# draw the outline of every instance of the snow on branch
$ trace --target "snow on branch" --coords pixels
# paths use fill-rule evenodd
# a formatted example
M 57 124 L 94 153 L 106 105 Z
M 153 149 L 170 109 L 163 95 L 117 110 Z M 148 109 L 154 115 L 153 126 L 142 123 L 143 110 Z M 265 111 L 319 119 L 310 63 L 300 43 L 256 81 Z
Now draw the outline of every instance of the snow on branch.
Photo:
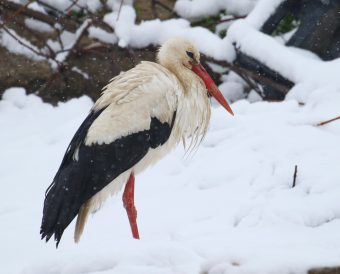
M 15 11 L 13 12 L 17 15 L 22 14 L 28 17 L 33 18 L 40 21 L 48 24 L 53 27 L 57 24 L 57 23 L 61 25 L 67 30 L 73 32 L 77 30 L 77 24 L 75 21 L 68 19 L 64 17 L 60 17 L 50 16 L 41 12 L 31 9 L 26 6 L 21 5 L 16 3 L 4 0 L 0 0 L 0 7 L 1 7 L 10 11 Z
M 75 49 L 75 48 L 81 39 L 88 29 L 92 24 L 92 20 L 90 19 L 86 19 L 79 28 L 76 32 L 74 40 L 71 43 L 68 47 L 67 49 L 61 50 L 57 52 L 56 56 L 56 60 L 61 63 L 65 62 L 66 61 L 68 57 L 70 52 Z
M 67 67 L 66 62 L 71 52 L 75 50 L 81 39 L 92 25 L 97 27 L 98 31 L 101 30 L 108 35 L 114 36 L 112 27 L 102 20 L 103 15 L 99 15 L 95 14 L 85 7 L 86 13 L 86 17 L 80 20 L 79 18 L 70 16 L 70 15 L 53 7 L 54 16 L 47 14 L 42 7 L 43 6 L 51 10 L 51 7 L 47 4 L 39 1 L 35 1 L 35 5 L 43 5 L 38 8 L 30 8 L 31 1 L 24 5 L 9 1 L 4 0 L 0 0 L 0 9 L 4 11 L 3 22 L 0 23 L 0 32 L 7 34 L 7 39 L 2 38 L 1 44 L 11 51 L 15 53 L 23 54 L 33 59 L 40 60 L 46 60 L 51 64 L 52 68 L 57 67 L 59 71 Z M 47 40 L 43 42 L 34 31 L 29 31 L 34 40 L 38 40 L 44 45 L 39 47 L 33 45 L 26 39 L 21 36 L 15 29 L 16 24 L 26 27 L 21 21 L 16 19 L 20 15 L 34 20 L 38 23 L 47 23 L 55 34 L 56 41 Z M 83 8 L 78 4 L 78 0 L 72 0 L 66 11 L 70 11 L 75 6 L 79 8 Z

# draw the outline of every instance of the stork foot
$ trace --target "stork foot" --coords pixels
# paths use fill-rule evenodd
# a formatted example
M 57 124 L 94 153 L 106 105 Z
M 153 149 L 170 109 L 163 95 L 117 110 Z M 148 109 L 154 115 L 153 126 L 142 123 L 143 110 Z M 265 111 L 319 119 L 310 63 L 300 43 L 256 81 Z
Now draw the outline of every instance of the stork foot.
M 134 175 L 132 172 L 125 187 L 125 189 L 123 195 L 123 203 L 128 215 L 130 225 L 133 237 L 133 238 L 138 239 L 139 239 L 139 235 L 137 223 L 137 211 L 134 204 L 134 188 L 135 180 Z

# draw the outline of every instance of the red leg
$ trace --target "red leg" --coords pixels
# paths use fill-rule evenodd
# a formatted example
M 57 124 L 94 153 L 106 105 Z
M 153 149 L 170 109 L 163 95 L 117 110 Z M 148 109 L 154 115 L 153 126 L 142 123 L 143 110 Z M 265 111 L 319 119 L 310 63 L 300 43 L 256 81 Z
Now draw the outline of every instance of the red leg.
M 139 239 L 139 235 L 136 218 L 137 220 L 137 212 L 134 203 L 134 186 L 135 180 L 134 175 L 132 172 L 125 187 L 125 189 L 123 195 L 123 203 L 125 208 L 127 212 L 133 237 L 133 238 L 138 239 Z

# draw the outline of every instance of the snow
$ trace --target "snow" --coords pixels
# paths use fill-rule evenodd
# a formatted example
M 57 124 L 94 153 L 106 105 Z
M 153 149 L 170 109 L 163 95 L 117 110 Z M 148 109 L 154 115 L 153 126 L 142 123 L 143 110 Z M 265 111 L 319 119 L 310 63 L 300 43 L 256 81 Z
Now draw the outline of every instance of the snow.
M 265 21 L 266 21 L 275 10 L 284 0 L 259 0 L 259 1 L 255 7 L 250 14 L 246 17 L 247 22 L 255 28 L 260 29 Z
M 258 0 L 245 0 L 241 1 L 225 0 L 213 0 L 209 1 L 203 0 L 177 0 L 174 9 L 177 14 L 184 18 L 193 20 L 208 16 L 216 15 L 221 11 L 225 10 L 230 13 L 237 15 L 245 15 L 249 13 L 254 7 L 257 1 Z
M 38 3 L 34 2 L 30 2 L 32 3 L 29 3 L 27 7 L 30 9 L 46 14 L 47 14 L 47 13 L 43 7 Z
M 40 32 L 53 32 L 53 28 L 49 25 L 40 21 L 34 19 L 28 18 L 26 18 L 25 21 L 25 25 L 29 28 L 33 30 L 36 30 Z
M 88 32 L 89 30 L 89 37 L 104 42 L 104 43 L 115 44 L 117 43 L 117 38 L 115 34 L 113 33 L 109 33 L 98 27 L 90 26 Z
M 340 239 L 337 235 L 340 228 L 340 211 L 338 200 L 340 193 L 338 164 L 340 160 L 340 121 L 320 127 L 315 126 L 318 122 L 339 115 L 340 91 L 329 86 L 321 88 L 311 86 L 301 87 L 292 90 L 288 100 L 280 103 L 259 102 L 251 104 L 245 100 L 236 101 L 232 106 L 236 115 L 232 117 L 221 108 L 214 108 L 209 132 L 196 154 L 185 158 L 183 148 L 179 147 L 157 165 L 137 177 L 136 200 L 141 241 L 131 239 L 130 230 L 120 195 L 110 198 L 103 208 L 89 220 L 80 244 L 75 246 L 72 238 L 74 223 L 65 231 L 60 247 L 56 250 L 53 243 L 46 244 L 39 239 L 39 230 L 44 193 L 56 172 L 69 141 L 93 104 L 86 96 L 54 107 L 44 103 L 34 95 L 26 95 L 23 88 L 13 88 L 6 91 L 0 104 L 0 127 L 6 129 L 0 136 L 2 147 L 0 176 L 3 196 L 0 208 L 1 244 L 2 272 L 7 273 L 120 273 L 207 273 L 211 274 L 228 273 L 303 273 L 313 266 L 331 266 L 339 263 L 340 249 Z M 308 91 L 306 104 L 301 107 L 295 97 Z M 295 164 L 298 168 L 296 187 L 292 188 L 293 176 Z
M 329 86 L 338 89 L 340 85 L 340 78 L 337 76 L 340 69 L 340 59 L 324 62 L 313 54 L 305 50 L 292 47 L 286 47 L 274 38 L 259 32 L 251 26 L 247 19 L 242 19 L 234 23 L 228 30 L 228 38 L 231 43 L 235 43 L 236 47 L 240 49 L 248 55 L 257 59 L 274 70 L 280 72 L 283 76 L 297 84 L 294 89 L 298 89 L 300 85 L 304 86 L 310 86 L 310 88 L 321 88 Z M 306 91 L 297 95 L 302 102 L 306 100 L 310 93 L 307 88 L 302 88 Z M 294 94 L 293 90 L 290 94 Z
M 68 0 L 57 0 L 59 1 L 51 0 L 44 0 L 41 2 L 48 4 L 48 5 L 53 7 L 61 11 L 65 11 L 72 5 L 73 8 L 74 10 L 78 10 L 79 8 L 78 9 L 77 5 L 73 5 L 72 4 L 72 2 Z M 84 2 L 86 2 L 86 0 L 79 0 L 81 1 L 77 1 L 77 3 L 79 6 L 83 6 Z
M 89 9 L 91 12 L 95 12 L 100 9 L 102 5 L 101 4 L 100 0 L 88 0 L 86 4 L 86 5 Z
M 104 21 L 113 27 L 118 38 L 118 45 L 121 47 L 125 47 L 142 48 L 151 45 L 161 45 L 167 40 L 172 37 L 183 37 L 196 44 L 201 52 L 219 60 L 223 59 L 230 60 L 234 58 L 234 53 L 231 43 L 226 39 L 222 39 L 215 34 L 204 28 L 200 27 L 191 27 L 190 22 L 184 19 L 172 19 L 162 21 L 158 19 L 145 21 L 139 24 L 135 24 L 136 16 L 136 12 L 130 5 L 124 5 L 121 10 L 118 20 L 117 21 L 118 12 L 116 11 L 105 15 Z
M 227 98 L 228 102 L 232 103 L 241 99 L 243 99 L 247 96 L 244 90 L 245 84 L 244 80 L 234 72 L 230 71 L 227 75 L 223 75 L 221 80 L 224 82 L 219 86 L 219 88 L 225 98 Z M 217 101 L 215 104 L 218 105 Z
M 24 55 L 35 60 L 43 60 L 44 58 L 31 51 L 31 50 L 26 47 L 22 45 L 15 39 L 13 37 L 3 30 L 0 30 L 0 45 L 5 48 L 9 51 L 16 54 Z M 33 45 L 27 40 L 26 39 L 19 36 L 14 30 L 10 29 L 9 28 L 9 32 L 20 41 L 35 50 L 39 52 L 39 49 Z
M 65 39 L 65 40 L 69 40 L 68 44 L 65 43 L 63 38 L 64 36 L 62 34 L 61 38 L 65 47 L 65 49 L 69 50 L 73 48 L 76 42 L 77 42 L 84 31 L 84 29 L 88 28 L 91 23 L 91 21 L 90 19 L 86 19 L 77 30 L 75 34 L 71 34 L 71 35 L 72 38 Z M 70 53 L 70 51 L 63 51 L 65 52 L 58 53 L 55 58 L 57 61 L 62 62 L 65 60 L 66 60 Z M 66 33 L 70 34 L 69 32 L 64 31 L 63 34 Z
M 114 29 L 114 33 L 110 34 L 101 29 L 91 26 L 89 29 L 89 36 L 103 42 L 113 44 L 117 43 L 121 47 L 143 48 L 152 45 L 160 45 L 170 38 L 175 37 L 183 37 L 196 44 L 201 52 L 210 56 L 218 60 L 233 60 L 235 57 L 233 46 L 227 38 L 221 38 L 216 34 L 203 27 L 191 27 L 190 22 L 184 18 L 166 20 L 162 21 L 158 19 L 145 21 L 138 24 L 135 23 L 136 19 L 136 13 L 133 7 L 126 1 L 122 7 L 120 13 L 118 11 L 120 5 L 120 1 L 116 1 L 107 4 L 113 8 L 113 11 L 108 13 L 104 16 L 103 21 L 109 24 Z M 24 54 L 31 58 L 37 58 L 30 50 L 26 49 L 15 41 L 15 40 L 8 42 L 11 38 L 3 32 L 2 44 L 11 50 L 11 48 L 18 49 L 14 52 Z M 77 36 L 88 23 L 88 19 L 84 21 L 75 34 L 66 31 L 62 31 L 61 38 L 65 49 L 71 48 Z M 49 31 L 48 25 L 36 26 L 35 22 L 30 20 L 25 23 L 31 28 L 41 31 Z M 56 51 L 62 50 L 58 42 L 50 40 L 48 42 L 50 47 Z M 71 5 L 63 0 L 54 6 L 61 10 L 65 9 Z M 68 52 L 63 51 L 58 53 L 56 59 L 60 62 L 67 58 Z M 241 4 L 233 4 L 237 6 L 253 6 L 256 1 L 250 0 Z M 92 2 L 80 1 L 79 5 L 92 5 Z M 56 65 L 52 62 L 50 62 L 53 68 Z M 45 2 L 50 4 L 51 0 Z M 248 8 L 244 10 L 251 10 Z
M 78 73 L 84 77 L 85 79 L 89 79 L 89 75 L 88 74 L 77 67 L 72 67 L 72 69 L 71 70 Z

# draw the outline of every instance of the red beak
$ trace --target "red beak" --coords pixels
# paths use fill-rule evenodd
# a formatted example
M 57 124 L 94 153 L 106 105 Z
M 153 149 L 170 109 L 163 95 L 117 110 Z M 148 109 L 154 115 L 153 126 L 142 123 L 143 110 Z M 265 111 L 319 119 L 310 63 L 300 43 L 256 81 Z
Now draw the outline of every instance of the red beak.
M 196 73 L 203 81 L 209 93 L 232 115 L 234 115 L 234 114 L 230 106 L 210 76 L 201 64 L 192 64 L 192 71 Z

